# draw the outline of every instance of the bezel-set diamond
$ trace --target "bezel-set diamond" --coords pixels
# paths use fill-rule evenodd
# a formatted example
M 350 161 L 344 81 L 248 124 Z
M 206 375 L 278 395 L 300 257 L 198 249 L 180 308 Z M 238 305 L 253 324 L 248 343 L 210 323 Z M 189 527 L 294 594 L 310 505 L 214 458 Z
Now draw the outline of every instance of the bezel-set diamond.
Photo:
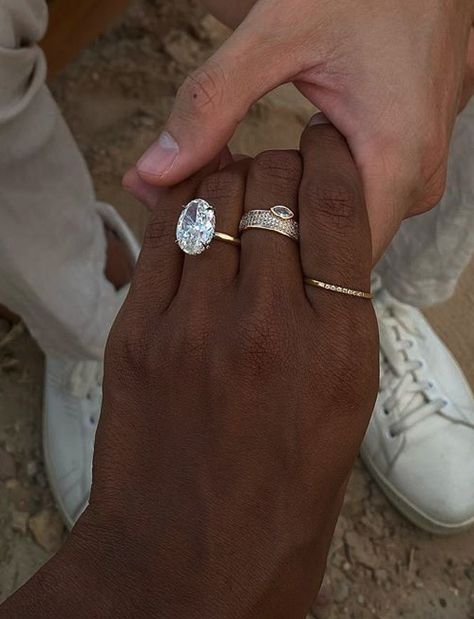
M 283 220 L 289 220 L 294 219 L 295 215 L 293 211 L 287 207 L 282 205 L 277 205 L 273 207 L 270 210 L 273 214 Z
M 216 231 L 216 218 L 214 208 L 206 201 L 202 199 L 195 199 L 185 206 L 179 218 L 176 231 L 176 239 L 179 246 L 182 251 L 189 255 L 199 255 L 209 248 Z

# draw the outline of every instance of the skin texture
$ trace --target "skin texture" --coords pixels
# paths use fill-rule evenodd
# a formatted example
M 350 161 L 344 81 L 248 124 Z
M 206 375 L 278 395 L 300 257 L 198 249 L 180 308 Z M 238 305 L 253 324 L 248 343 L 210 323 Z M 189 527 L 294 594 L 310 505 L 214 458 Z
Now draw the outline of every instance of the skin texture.
M 112 330 L 106 354 L 103 410 L 97 437 L 91 503 L 62 552 L 0 610 L 0 618 L 60 617 L 137 617 L 231 619 L 304 619 L 323 579 L 327 553 L 347 481 L 374 404 L 378 377 L 378 346 L 376 322 L 371 302 L 304 286 L 303 273 L 364 290 L 369 289 L 371 261 L 370 231 L 361 182 L 346 142 L 332 126 L 324 125 L 305 130 L 300 151 L 272 152 L 225 166 L 215 173 L 216 164 L 161 196 L 159 207 L 151 201 L 152 215 L 129 296 Z M 181 205 L 198 195 L 215 205 L 219 230 L 236 235 L 242 212 L 284 203 L 299 214 L 301 245 L 269 231 L 253 230 L 243 233 L 241 249 L 216 241 L 200 257 L 184 257 L 173 240 Z
M 362 176 L 373 237 L 374 262 L 380 256 L 404 218 L 427 211 L 439 201 L 444 191 L 449 142 L 456 115 L 472 94 L 474 51 L 472 32 L 474 5 L 473 0 L 362 0 L 355 6 L 353 0 L 275 0 L 241 1 L 207 0 L 206 4 L 219 18 L 237 30 L 208 62 L 186 80 L 179 92 L 165 131 L 166 157 L 156 148 L 138 163 L 138 172 L 144 182 L 159 186 L 173 185 L 211 160 L 230 139 L 237 125 L 255 101 L 280 84 L 293 82 L 308 99 L 321 110 L 347 139 Z M 180 151 L 169 148 L 174 143 Z

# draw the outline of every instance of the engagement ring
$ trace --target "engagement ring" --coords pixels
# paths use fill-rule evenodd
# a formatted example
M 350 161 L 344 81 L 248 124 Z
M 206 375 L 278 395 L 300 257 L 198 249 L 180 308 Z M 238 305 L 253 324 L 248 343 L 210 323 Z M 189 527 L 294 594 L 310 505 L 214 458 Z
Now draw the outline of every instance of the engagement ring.
M 216 220 L 215 209 L 209 203 L 202 199 L 195 199 L 183 208 L 184 209 L 179 218 L 176 231 L 176 240 L 181 250 L 186 254 L 195 256 L 200 254 L 209 248 L 213 240 L 215 239 L 238 246 L 240 246 L 240 240 L 230 235 L 216 231 Z

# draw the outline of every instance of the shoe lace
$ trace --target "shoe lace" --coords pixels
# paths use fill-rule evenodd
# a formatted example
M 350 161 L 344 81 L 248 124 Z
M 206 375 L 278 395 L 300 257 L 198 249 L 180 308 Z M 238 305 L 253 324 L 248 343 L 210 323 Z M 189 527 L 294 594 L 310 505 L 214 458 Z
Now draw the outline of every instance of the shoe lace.
M 396 306 L 388 304 L 382 310 L 381 318 L 386 326 L 394 330 L 395 337 L 392 344 L 396 358 L 396 363 L 391 363 L 389 358 L 381 353 L 381 364 L 382 372 L 380 384 L 381 390 L 391 390 L 390 394 L 384 402 L 384 411 L 388 415 L 397 410 L 400 418 L 389 426 L 389 433 L 392 438 L 400 435 L 432 415 L 437 414 L 452 422 L 474 429 L 474 423 L 461 417 L 450 414 L 446 409 L 449 403 L 447 399 L 438 397 L 433 399 L 429 392 L 433 385 L 430 381 L 421 379 L 416 372 L 424 366 L 423 361 L 410 358 L 408 352 L 413 346 L 413 340 L 408 336 L 423 338 L 420 332 L 403 313 L 403 309 Z

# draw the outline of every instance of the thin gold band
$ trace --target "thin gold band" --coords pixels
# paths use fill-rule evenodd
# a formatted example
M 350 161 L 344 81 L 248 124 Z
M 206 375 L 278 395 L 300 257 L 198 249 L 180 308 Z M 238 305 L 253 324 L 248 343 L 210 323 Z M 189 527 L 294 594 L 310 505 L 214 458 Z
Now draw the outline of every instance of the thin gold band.
M 374 299 L 374 294 L 365 292 L 352 289 L 345 287 L 332 284 L 309 278 L 305 278 L 305 284 L 315 287 L 324 289 L 341 294 L 367 299 Z
M 225 233 L 215 232 L 214 235 L 213 239 L 215 239 L 231 244 L 235 246 L 240 246 L 241 244 L 240 239 L 233 237 L 232 236 Z

